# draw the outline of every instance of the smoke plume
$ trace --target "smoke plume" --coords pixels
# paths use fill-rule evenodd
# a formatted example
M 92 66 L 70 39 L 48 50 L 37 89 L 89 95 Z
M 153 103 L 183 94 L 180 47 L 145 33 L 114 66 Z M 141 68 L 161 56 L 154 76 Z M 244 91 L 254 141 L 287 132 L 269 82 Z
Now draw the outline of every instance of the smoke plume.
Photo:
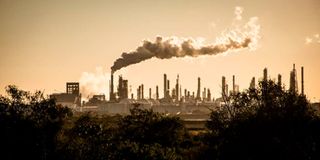
M 107 83 L 109 79 L 110 75 L 110 73 L 107 73 L 103 71 L 102 67 L 97 67 L 94 73 L 87 72 L 83 72 L 81 76 L 79 81 L 81 86 L 81 91 L 83 99 L 86 101 L 88 100 L 88 97 L 91 97 L 96 94 L 103 94 L 108 95 L 107 93 L 109 92 Z
M 260 25 L 257 23 L 258 19 L 257 17 L 251 17 L 248 22 L 240 27 L 238 25 L 225 31 L 223 31 L 220 37 L 216 38 L 215 42 L 210 44 L 204 44 L 202 40 L 190 38 L 166 37 L 157 36 L 155 41 L 144 40 L 141 45 L 135 51 L 127 53 L 122 53 L 121 57 L 116 60 L 111 68 L 112 73 L 124 67 L 134 64 L 153 58 L 153 57 L 161 59 L 169 59 L 175 57 L 195 57 L 203 55 L 215 55 L 229 51 L 233 50 L 237 50 L 241 49 L 248 48 L 252 50 L 256 48 L 259 37 Z M 242 17 L 243 8 L 239 7 L 235 7 L 235 15 L 237 20 L 240 21 Z

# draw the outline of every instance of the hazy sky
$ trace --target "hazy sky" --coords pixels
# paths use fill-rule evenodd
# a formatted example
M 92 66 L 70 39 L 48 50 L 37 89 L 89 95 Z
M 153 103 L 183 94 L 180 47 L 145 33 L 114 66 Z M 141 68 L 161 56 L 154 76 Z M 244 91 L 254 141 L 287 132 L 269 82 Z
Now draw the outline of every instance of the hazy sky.
M 212 43 L 225 31 L 237 25 L 244 25 L 252 17 L 257 17 L 260 27 L 259 39 L 257 49 L 252 51 L 245 49 L 216 56 L 200 56 L 196 58 L 175 58 L 167 60 L 152 59 L 126 68 L 116 72 L 116 76 L 121 74 L 128 79 L 134 93 L 139 84 L 144 83 L 146 89 L 152 87 L 154 91 L 155 85 L 159 85 L 161 92 L 163 85 L 163 73 L 167 73 L 171 81 L 171 87 L 175 82 L 175 76 L 180 73 L 181 87 L 196 91 L 197 76 L 202 77 L 202 86 L 211 89 L 214 97 L 218 97 L 221 89 L 221 76 L 226 76 L 227 80 L 231 85 L 232 74 L 236 75 L 236 83 L 240 85 L 240 89 L 248 88 L 251 77 L 261 77 L 263 68 L 267 67 L 271 78 L 276 78 L 278 73 L 282 74 L 284 83 L 288 87 L 289 73 L 294 62 L 298 68 L 299 90 L 300 88 L 300 67 L 305 66 L 305 92 L 310 100 L 320 99 L 319 83 L 320 79 L 320 38 L 320 0 L 231 0 L 227 1 L 207 0 L 125 0 L 108 1 L 101 0 L 0 0 L 0 94 L 4 94 L 4 86 L 14 83 L 23 89 L 32 91 L 36 89 L 44 90 L 48 93 L 65 91 L 65 81 L 80 81 L 82 86 L 86 87 L 87 91 L 108 92 L 108 80 L 110 73 L 110 68 L 115 60 L 121 56 L 122 52 L 129 52 L 134 50 L 146 39 L 153 41 L 157 35 L 168 37 L 172 36 L 181 37 L 204 38 L 206 43 Z M 242 7 L 243 11 L 241 20 L 235 24 L 236 16 L 234 12 L 237 6 Z

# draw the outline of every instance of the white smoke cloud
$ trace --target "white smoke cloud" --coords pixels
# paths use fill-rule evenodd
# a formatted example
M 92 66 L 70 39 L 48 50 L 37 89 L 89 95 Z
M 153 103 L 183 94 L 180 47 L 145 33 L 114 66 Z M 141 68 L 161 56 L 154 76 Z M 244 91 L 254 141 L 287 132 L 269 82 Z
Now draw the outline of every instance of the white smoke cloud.
M 319 45 L 320 41 L 320 36 L 317 32 L 317 34 L 315 34 L 312 36 L 307 36 L 305 39 L 305 44 L 307 45 L 315 43 L 318 43 Z
M 93 73 L 87 72 L 83 72 L 81 76 L 79 81 L 80 83 L 80 87 L 83 99 L 86 101 L 87 101 L 89 97 L 91 97 L 96 94 L 105 94 L 107 98 L 109 91 L 109 85 L 110 73 L 106 72 L 104 72 L 102 67 L 96 67 L 95 72 Z
M 192 38 L 181 38 L 173 36 L 171 37 L 165 37 L 157 36 L 155 41 L 145 40 L 143 42 L 135 51 L 122 53 L 121 57 L 116 60 L 111 68 L 113 73 L 114 72 L 130 65 L 139 63 L 146 60 L 153 58 L 153 57 L 161 59 L 169 59 L 174 57 L 178 58 L 185 57 L 196 57 L 206 55 L 211 55 L 224 54 L 230 51 L 241 50 L 239 49 L 249 48 L 249 50 L 253 50 L 257 49 L 258 41 L 260 38 L 259 31 L 260 33 L 260 26 L 258 23 L 258 17 L 251 17 L 247 23 L 241 25 L 242 16 L 241 15 L 243 11 L 243 7 L 236 7 L 235 10 L 236 19 L 238 20 L 237 25 L 233 24 L 230 28 L 222 32 L 220 36 L 215 39 L 215 42 L 205 44 L 205 38 L 199 38 L 196 39 Z
M 236 17 L 236 20 L 242 20 L 243 7 L 237 6 L 236 5 L 234 12 L 235 16 L 236 15 L 235 19 Z

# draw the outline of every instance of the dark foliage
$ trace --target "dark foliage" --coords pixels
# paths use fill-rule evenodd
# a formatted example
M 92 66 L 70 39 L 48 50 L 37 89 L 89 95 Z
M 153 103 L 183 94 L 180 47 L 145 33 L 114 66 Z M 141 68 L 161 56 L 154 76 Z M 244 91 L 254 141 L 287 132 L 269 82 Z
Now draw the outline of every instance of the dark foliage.
M 290 92 L 285 91 L 279 86 L 272 81 L 264 81 L 259 84 L 259 89 L 251 89 L 228 98 L 225 107 L 221 110 L 212 112 L 211 119 L 207 124 L 209 130 L 205 142 L 209 149 L 204 151 L 202 156 L 207 159 L 298 159 L 318 159 L 320 152 L 320 122 L 319 118 L 311 108 L 305 96 Z
M 225 104 L 221 109 L 211 112 L 210 119 L 207 123 L 207 132 L 194 134 L 187 132 L 181 120 L 176 117 L 171 117 L 148 110 L 143 109 L 137 104 L 131 109 L 129 115 L 121 116 L 94 115 L 92 112 L 79 115 L 72 115 L 69 109 L 55 104 L 54 100 L 45 98 L 41 92 L 31 93 L 17 89 L 15 86 L 7 86 L 8 97 L 0 96 L 0 145 L 1 149 L 0 159 L 42 159 L 83 160 L 150 159 L 221 159 L 319 159 L 320 149 L 320 119 L 311 108 L 305 96 L 286 91 L 272 81 L 260 82 L 258 89 L 251 89 L 225 98 Z
M 122 117 L 99 117 L 88 114 L 80 116 L 75 122 L 73 126 L 68 129 L 65 129 L 60 135 L 59 153 L 61 153 L 61 159 L 142 159 L 181 159 L 182 149 L 181 147 L 186 133 L 181 121 L 177 118 L 173 117 L 167 117 L 149 110 L 139 109 L 137 106 L 130 110 L 132 114 Z
M 6 89 L 8 97 L 0 96 L 0 137 L 1 159 L 56 159 L 55 149 L 56 137 L 56 133 L 60 130 L 65 118 L 71 114 L 70 110 L 60 106 L 56 106 L 54 100 L 45 98 L 41 92 L 39 91 L 32 94 L 28 92 L 17 89 L 15 86 L 8 86 Z

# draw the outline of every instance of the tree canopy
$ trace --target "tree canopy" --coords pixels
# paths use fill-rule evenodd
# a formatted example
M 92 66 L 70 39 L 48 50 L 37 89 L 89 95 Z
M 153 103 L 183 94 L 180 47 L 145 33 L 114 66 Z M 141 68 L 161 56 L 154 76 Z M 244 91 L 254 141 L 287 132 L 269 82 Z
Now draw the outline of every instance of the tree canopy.
M 294 92 L 286 91 L 280 86 L 273 81 L 261 81 L 257 89 L 249 89 L 245 91 L 226 98 L 226 105 L 219 110 L 212 112 L 210 117 L 211 121 L 208 121 L 207 126 L 209 130 L 207 137 L 210 140 L 206 141 L 213 154 L 207 155 L 208 157 L 218 159 L 315 159 L 319 158 L 320 144 L 320 123 L 319 118 L 309 104 L 305 96 Z

